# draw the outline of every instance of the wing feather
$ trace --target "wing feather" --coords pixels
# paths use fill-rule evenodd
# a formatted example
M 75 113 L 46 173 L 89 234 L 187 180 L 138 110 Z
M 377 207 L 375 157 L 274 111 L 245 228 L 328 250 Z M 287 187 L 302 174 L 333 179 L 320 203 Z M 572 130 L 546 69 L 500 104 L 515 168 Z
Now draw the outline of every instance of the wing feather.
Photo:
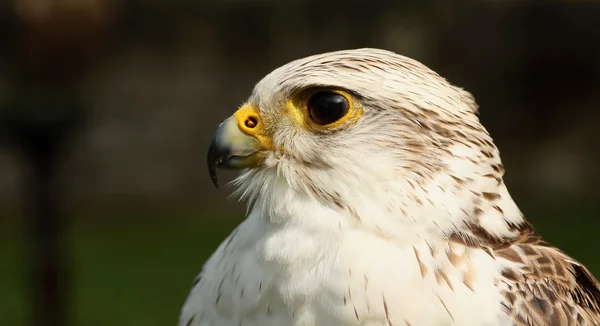
M 548 325 L 600 325 L 600 286 L 598 282 L 585 267 L 557 249 L 544 243 L 538 244 L 516 244 L 506 249 L 508 250 L 521 251 L 525 256 L 521 257 L 525 263 L 522 268 L 503 272 L 503 281 L 506 285 L 505 295 L 505 305 L 507 312 L 515 321 L 514 325 L 519 326 Z M 498 250 L 498 255 L 502 257 L 502 250 Z
M 529 222 L 510 226 L 518 232 L 518 236 L 510 239 L 500 239 L 493 236 L 480 227 L 473 225 L 467 225 L 469 231 L 465 234 L 452 236 L 452 240 L 461 242 L 465 244 L 482 248 L 496 256 L 503 258 L 514 263 L 515 268 L 508 268 L 502 272 L 502 281 L 505 289 L 503 293 L 505 300 L 502 304 L 516 326 L 561 325 L 572 325 L 585 326 L 600 325 L 600 284 L 582 264 L 542 239 Z

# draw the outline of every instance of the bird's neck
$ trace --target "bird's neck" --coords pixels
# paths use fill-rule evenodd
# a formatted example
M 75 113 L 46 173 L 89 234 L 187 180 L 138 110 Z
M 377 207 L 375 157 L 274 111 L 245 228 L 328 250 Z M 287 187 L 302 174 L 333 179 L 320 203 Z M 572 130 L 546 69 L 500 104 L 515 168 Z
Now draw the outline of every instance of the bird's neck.
M 266 183 L 252 200 L 252 209 L 255 216 L 259 216 L 274 227 L 283 228 L 290 226 L 299 227 L 311 232 L 333 235 L 345 230 L 362 230 L 394 241 L 400 244 L 409 245 L 416 243 L 442 241 L 452 236 L 466 236 L 475 229 L 497 238 L 510 238 L 516 236 L 515 226 L 521 225 L 524 221 L 521 213 L 500 177 L 480 176 L 481 180 L 469 179 L 454 175 L 440 174 L 428 183 L 417 187 L 411 179 L 399 179 L 383 184 L 366 186 L 351 193 L 352 197 L 343 201 L 349 205 L 341 207 L 310 195 L 301 189 L 292 187 L 274 172 L 259 176 Z

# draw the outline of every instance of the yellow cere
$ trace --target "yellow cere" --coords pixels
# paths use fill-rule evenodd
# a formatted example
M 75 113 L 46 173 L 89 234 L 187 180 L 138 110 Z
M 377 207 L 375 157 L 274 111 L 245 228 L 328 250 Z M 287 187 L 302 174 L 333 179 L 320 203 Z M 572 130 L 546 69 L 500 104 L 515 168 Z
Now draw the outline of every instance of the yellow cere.
M 270 137 L 266 134 L 266 129 L 256 107 L 254 105 L 246 104 L 237 110 L 234 114 L 236 120 L 239 128 L 244 133 L 254 137 L 259 140 L 264 150 L 268 150 L 272 149 L 272 141 Z
M 321 88 L 317 88 L 306 91 L 302 91 L 293 95 L 287 103 L 286 110 L 296 123 L 303 126 L 308 129 L 319 130 L 324 130 L 336 128 L 348 122 L 355 123 L 362 114 L 363 110 L 362 106 L 348 93 L 337 89 Z M 349 109 L 345 116 L 329 124 L 324 125 L 320 125 L 312 121 L 307 105 L 312 95 L 321 91 L 327 91 L 339 94 L 345 97 L 349 105 Z

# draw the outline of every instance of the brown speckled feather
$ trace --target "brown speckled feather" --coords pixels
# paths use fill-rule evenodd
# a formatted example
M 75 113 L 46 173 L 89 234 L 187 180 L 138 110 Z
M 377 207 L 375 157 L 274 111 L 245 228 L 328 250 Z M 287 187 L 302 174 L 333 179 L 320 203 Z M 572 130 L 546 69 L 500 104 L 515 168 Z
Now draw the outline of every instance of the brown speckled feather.
M 469 236 L 459 238 L 453 236 L 453 240 L 462 242 L 468 245 L 483 247 L 494 256 L 516 263 L 519 267 L 512 269 L 506 269 L 502 274 L 502 283 L 505 290 L 503 294 L 505 298 L 503 305 L 516 326 L 551 325 L 600 325 L 600 284 L 585 267 L 580 263 L 545 241 L 536 233 L 533 227 L 528 221 L 514 228 L 519 230 L 519 235 L 512 239 L 498 239 L 473 225 L 469 226 Z

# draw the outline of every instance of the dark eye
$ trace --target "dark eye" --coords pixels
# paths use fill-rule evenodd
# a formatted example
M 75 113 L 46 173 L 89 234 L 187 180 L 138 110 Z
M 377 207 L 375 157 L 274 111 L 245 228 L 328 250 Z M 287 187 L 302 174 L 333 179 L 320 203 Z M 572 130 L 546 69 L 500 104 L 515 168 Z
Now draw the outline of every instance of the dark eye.
M 317 125 L 326 125 L 334 122 L 345 116 L 349 110 L 349 104 L 347 99 L 342 95 L 333 92 L 325 91 L 321 91 L 312 95 L 308 102 L 308 110 L 311 118 Z

